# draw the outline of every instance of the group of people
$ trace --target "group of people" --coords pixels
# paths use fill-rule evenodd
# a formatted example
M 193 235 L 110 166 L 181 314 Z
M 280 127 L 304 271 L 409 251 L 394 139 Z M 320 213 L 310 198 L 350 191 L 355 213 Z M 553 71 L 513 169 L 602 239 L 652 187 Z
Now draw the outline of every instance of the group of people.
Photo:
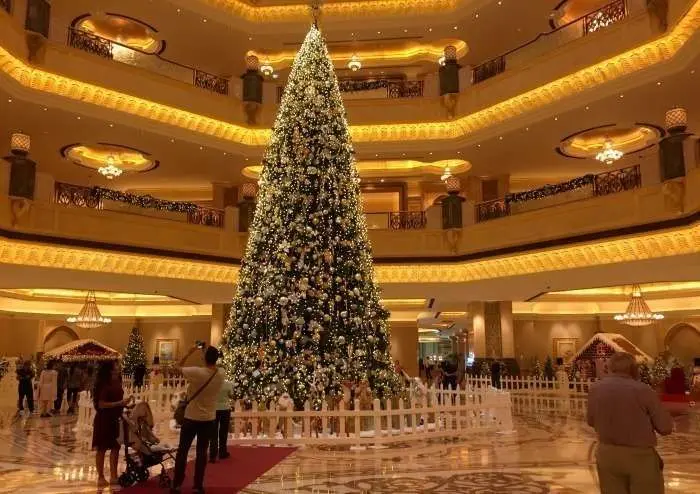
M 25 408 L 25 402 L 30 413 L 34 413 L 36 400 L 39 404 L 40 416 L 44 418 L 60 413 L 63 405 L 64 394 L 68 403 L 68 413 L 74 413 L 77 407 L 77 401 L 80 391 L 92 388 L 93 369 L 85 364 L 78 364 L 70 365 L 52 360 L 47 362 L 39 374 L 38 381 L 36 377 L 35 364 L 30 360 L 23 360 L 17 363 L 16 376 L 18 384 L 18 412 L 22 413 Z
M 439 361 L 434 361 L 427 357 L 419 360 L 419 371 L 420 377 L 425 379 L 425 381 L 429 387 L 440 387 L 452 389 L 456 389 L 458 381 L 458 366 L 457 362 L 449 359 Z
M 231 418 L 230 401 L 233 391 L 232 384 L 225 379 L 224 373 L 217 365 L 220 351 L 211 346 L 205 348 L 200 345 L 189 350 L 175 367 L 188 381 L 185 403 L 184 418 L 181 425 L 179 443 L 177 451 L 171 493 L 178 494 L 184 481 L 189 451 L 195 438 L 197 438 L 194 479 L 194 494 L 204 493 L 204 480 L 207 461 L 213 463 L 230 457 L 227 447 L 228 432 Z M 118 471 L 120 419 L 124 409 L 133 403 L 133 397 L 126 397 L 122 386 L 121 373 L 118 363 L 110 361 L 102 364 L 98 372 L 93 392 L 93 402 L 96 412 L 94 421 L 92 447 L 96 452 L 96 465 L 99 487 L 118 483 Z M 203 366 L 185 366 L 187 360 L 198 351 L 203 352 Z M 106 479 L 104 465 L 107 450 L 110 452 L 110 481 Z

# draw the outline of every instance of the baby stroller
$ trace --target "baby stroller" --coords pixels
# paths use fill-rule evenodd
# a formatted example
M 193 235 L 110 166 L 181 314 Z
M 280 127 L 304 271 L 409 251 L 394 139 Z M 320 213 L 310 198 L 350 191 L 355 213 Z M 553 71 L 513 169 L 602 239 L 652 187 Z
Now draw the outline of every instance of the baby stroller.
M 154 421 L 151 409 L 147 402 L 139 402 L 130 412 L 126 412 L 122 415 L 123 439 L 127 469 L 119 478 L 119 484 L 123 487 L 128 487 L 138 482 L 145 482 L 150 476 L 148 468 L 157 465 L 161 465 L 161 471 L 159 477 L 159 487 L 166 488 L 170 486 L 170 479 L 164 465 L 165 460 L 175 460 L 173 454 L 177 449 L 161 446 L 160 441 L 153 432 Z

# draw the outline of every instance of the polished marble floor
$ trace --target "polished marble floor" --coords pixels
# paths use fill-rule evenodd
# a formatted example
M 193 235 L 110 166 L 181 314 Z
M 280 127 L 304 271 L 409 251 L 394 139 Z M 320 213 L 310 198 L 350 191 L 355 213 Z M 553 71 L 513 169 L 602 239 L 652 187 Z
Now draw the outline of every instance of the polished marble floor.
M 573 494 L 597 492 L 594 463 L 595 437 L 587 426 L 576 418 L 527 416 L 515 418 L 515 431 L 507 434 L 478 435 L 460 440 L 399 444 L 387 449 L 358 452 L 332 448 L 302 448 L 247 487 L 243 492 L 249 494 L 286 493 L 402 493 L 534 494 L 547 493 Z M 17 419 L 9 429 L 0 430 L 0 493 L 33 494 L 85 493 L 96 492 L 93 457 L 74 432 L 74 418 Z M 667 494 L 700 493 L 700 414 L 692 413 L 676 417 L 676 434 L 660 441 L 659 451 L 666 461 Z M 166 437 L 166 441 L 175 442 L 175 436 Z

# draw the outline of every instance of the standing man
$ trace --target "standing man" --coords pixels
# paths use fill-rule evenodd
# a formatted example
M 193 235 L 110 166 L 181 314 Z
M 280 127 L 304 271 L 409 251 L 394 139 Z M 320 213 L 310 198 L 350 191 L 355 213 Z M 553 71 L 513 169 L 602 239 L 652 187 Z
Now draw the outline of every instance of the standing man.
M 173 484 L 171 490 L 171 494 L 179 494 L 181 486 L 184 480 L 188 454 L 194 438 L 197 437 L 194 483 L 193 493 L 198 494 L 204 494 L 203 486 L 209 442 L 212 436 L 216 417 L 216 404 L 224 379 L 224 375 L 216 366 L 220 354 L 215 347 L 209 346 L 204 353 L 204 366 L 185 367 L 184 365 L 188 358 L 197 351 L 204 349 L 204 344 L 193 346 L 176 366 L 182 373 L 188 382 L 187 397 L 187 406 L 185 410 L 184 422 L 181 427 L 179 443 L 175 464 Z
M 587 421 L 597 432 L 600 442 L 597 452 L 597 464 L 601 494 L 664 494 L 663 463 L 655 448 L 657 441 L 656 434 L 671 435 L 673 424 L 670 415 L 663 407 L 656 393 L 647 385 L 638 380 L 638 369 L 635 359 L 631 354 L 621 352 L 613 355 L 608 362 L 609 373 L 600 381 L 591 387 L 588 399 Z
M 228 433 L 230 429 L 231 413 L 231 399 L 233 396 L 233 387 L 230 381 L 224 380 L 218 394 L 216 406 L 216 417 L 210 445 L 210 462 L 215 463 L 217 458 L 222 460 L 230 457 L 227 448 Z
M 18 413 L 21 413 L 24 409 L 24 400 L 26 398 L 30 414 L 33 414 L 34 409 L 33 381 L 35 374 L 32 368 L 32 364 L 30 360 L 24 360 L 21 364 L 17 364 L 16 375 L 18 383 Z

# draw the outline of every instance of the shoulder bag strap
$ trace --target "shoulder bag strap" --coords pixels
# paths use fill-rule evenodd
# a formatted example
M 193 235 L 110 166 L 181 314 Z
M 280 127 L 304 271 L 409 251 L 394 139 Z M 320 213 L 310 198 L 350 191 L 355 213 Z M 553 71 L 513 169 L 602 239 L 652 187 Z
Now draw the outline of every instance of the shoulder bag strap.
M 205 383 L 190 397 L 186 400 L 187 404 L 188 404 L 194 400 L 209 384 L 213 379 L 218 372 L 218 369 L 216 369 Z

